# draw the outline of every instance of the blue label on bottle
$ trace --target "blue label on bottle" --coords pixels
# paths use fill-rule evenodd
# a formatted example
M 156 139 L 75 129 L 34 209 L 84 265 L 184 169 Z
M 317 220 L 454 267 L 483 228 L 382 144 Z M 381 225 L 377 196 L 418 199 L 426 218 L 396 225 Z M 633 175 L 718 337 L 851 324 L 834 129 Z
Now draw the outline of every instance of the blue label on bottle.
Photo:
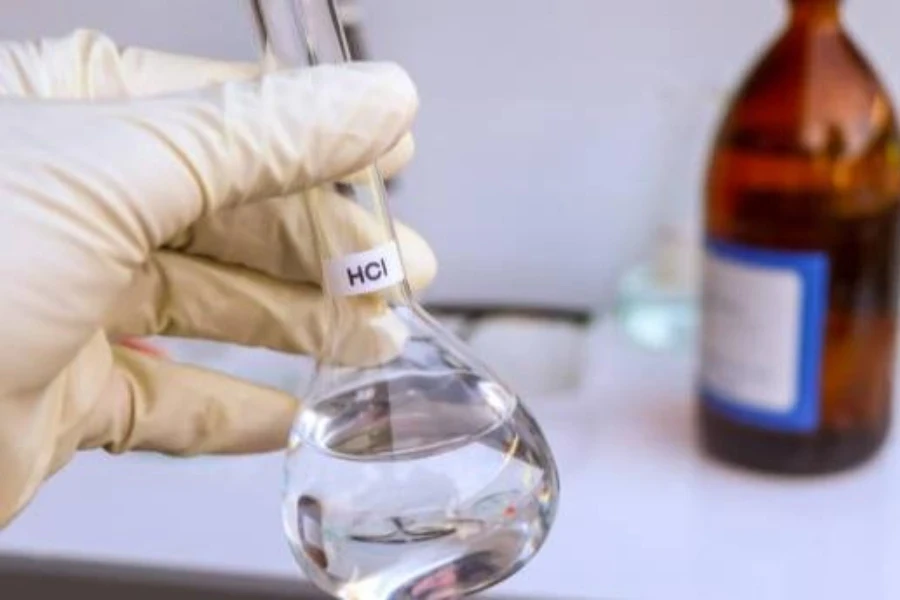
M 707 241 L 704 265 L 703 314 L 700 385 L 702 401 L 709 407 L 733 421 L 769 430 L 800 433 L 815 430 L 820 414 L 819 400 L 827 304 L 829 265 L 826 253 L 764 250 L 731 243 Z

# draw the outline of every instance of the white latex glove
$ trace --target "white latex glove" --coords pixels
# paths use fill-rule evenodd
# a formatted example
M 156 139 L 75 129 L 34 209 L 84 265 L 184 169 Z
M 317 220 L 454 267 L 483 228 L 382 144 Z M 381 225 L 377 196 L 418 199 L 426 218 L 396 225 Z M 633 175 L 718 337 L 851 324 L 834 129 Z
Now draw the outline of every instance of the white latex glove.
M 398 169 L 412 153 L 408 133 L 418 103 L 413 85 L 399 67 L 381 64 L 318 68 L 258 77 L 254 64 L 225 64 L 137 49 L 119 50 L 109 39 L 83 30 L 63 39 L 0 46 L 0 405 L 0 526 L 22 509 L 47 477 L 68 462 L 77 450 L 102 447 L 112 452 L 140 449 L 179 454 L 269 451 L 283 446 L 297 406 L 292 397 L 215 373 L 177 364 L 113 343 L 123 336 L 165 334 L 212 339 L 314 354 L 322 340 L 324 303 L 318 287 L 319 270 L 300 190 L 354 173 L 392 149 L 383 168 Z M 435 263 L 427 244 L 409 229 L 400 226 L 400 243 L 413 287 L 423 287 L 434 275 Z M 337 195 L 326 214 L 329 228 L 351 227 L 357 236 L 369 230 L 368 214 Z M 364 313 L 358 323 L 361 339 L 370 334 Z

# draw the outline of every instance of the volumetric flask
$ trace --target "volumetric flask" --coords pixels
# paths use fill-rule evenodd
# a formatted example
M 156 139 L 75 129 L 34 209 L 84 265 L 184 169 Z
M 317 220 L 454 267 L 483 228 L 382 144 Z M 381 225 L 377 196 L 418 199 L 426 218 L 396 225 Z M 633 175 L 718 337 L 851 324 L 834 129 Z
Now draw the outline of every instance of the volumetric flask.
M 287 458 L 283 513 L 288 540 L 300 566 L 317 587 L 346 600 L 454 599 L 488 588 L 515 573 L 541 548 L 555 517 L 559 490 L 558 473 L 543 433 L 517 397 L 415 302 L 406 279 L 380 173 L 373 167 L 348 182 L 308 193 L 305 200 L 321 259 L 323 285 L 330 306 L 326 341 L 293 428 Z M 348 60 L 338 7 L 332 0 L 254 0 L 253 5 L 268 65 L 299 66 Z M 347 202 L 349 210 L 368 212 L 372 227 L 348 227 L 345 236 L 323 226 L 326 202 Z

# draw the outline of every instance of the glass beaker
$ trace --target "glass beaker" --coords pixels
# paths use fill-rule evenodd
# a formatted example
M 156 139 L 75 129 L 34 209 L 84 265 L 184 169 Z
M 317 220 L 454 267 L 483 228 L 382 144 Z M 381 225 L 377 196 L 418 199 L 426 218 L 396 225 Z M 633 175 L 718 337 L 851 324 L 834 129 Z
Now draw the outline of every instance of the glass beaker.
M 288 539 L 298 562 L 312 582 L 341 599 L 454 599 L 490 587 L 517 571 L 541 548 L 555 517 L 559 491 L 558 472 L 542 432 L 515 394 L 416 303 L 406 279 L 380 174 L 373 166 L 347 182 L 309 192 L 304 199 L 315 234 L 330 313 L 325 344 L 292 431 L 287 460 L 283 512 Z M 267 66 L 295 66 L 345 62 L 349 56 L 335 0 L 253 0 Z M 325 202 L 345 201 L 371 216 L 366 227 L 348 221 L 340 227 L 323 227 Z

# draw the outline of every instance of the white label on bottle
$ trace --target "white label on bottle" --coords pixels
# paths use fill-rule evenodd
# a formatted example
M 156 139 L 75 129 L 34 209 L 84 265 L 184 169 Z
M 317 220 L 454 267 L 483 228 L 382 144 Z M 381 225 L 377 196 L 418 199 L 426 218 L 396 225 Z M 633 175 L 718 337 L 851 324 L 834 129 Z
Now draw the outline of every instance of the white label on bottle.
M 800 277 L 790 270 L 759 267 L 725 260 L 708 254 L 704 266 L 704 315 L 701 377 L 705 388 L 734 402 L 777 412 L 790 412 L 797 397 L 798 356 L 800 352 L 802 283 Z
M 783 432 L 809 432 L 818 427 L 821 373 L 828 299 L 829 260 L 824 252 L 769 250 L 710 240 L 707 244 L 704 266 L 703 329 L 701 383 L 701 395 L 706 406 L 729 419 L 755 427 Z
M 397 246 L 393 241 L 372 249 L 336 258 L 326 261 L 323 269 L 326 289 L 331 294 L 337 296 L 349 296 L 375 292 L 403 282 L 404 274 Z

